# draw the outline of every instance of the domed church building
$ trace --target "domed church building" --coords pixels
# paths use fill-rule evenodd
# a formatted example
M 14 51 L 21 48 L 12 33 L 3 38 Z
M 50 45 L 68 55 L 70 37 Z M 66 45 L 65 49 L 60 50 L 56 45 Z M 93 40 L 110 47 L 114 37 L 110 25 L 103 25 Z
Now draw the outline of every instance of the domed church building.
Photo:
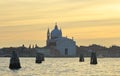
M 62 30 L 58 28 L 57 24 L 56 23 L 54 28 L 50 33 L 50 31 L 48 28 L 47 35 L 46 46 L 48 49 L 49 47 L 51 51 L 56 52 L 58 53 L 55 53 L 59 55 L 57 56 L 75 56 L 76 54 L 76 42 L 72 39 L 65 37 L 62 36 Z

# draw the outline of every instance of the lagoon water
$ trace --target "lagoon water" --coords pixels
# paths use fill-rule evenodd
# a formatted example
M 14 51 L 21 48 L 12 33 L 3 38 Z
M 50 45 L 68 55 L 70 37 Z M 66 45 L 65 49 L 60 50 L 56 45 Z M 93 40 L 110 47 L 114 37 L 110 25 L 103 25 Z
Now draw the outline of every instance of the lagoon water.
M 8 68 L 9 64 L 9 58 L 0 58 L 0 76 L 120 76 L 120 58 L 98 58 L 98 64 L 96 65 L 90 65 L 90 58 L 85 58 L 85 62 L 79 62 L 79 58 L 46 58 L 44 62 L 41 64 L 35 64 L 35 58 L 20 58 L 20 60 L 22 68 L 18 70 L 11 70 Z

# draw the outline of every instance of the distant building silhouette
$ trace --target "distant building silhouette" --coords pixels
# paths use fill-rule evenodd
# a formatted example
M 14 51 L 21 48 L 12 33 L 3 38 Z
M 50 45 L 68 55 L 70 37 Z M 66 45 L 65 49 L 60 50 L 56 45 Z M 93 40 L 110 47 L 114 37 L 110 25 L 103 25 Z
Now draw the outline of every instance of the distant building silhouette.
M 57 24 L 55 24 L 55 28 L 50 32 L 50 31 L 48 28 L 47 35 L 46 46 L 48 47 L 47 50 L 48 48 L 51 49 L 52 47 L 52 50 L 58 51 L 60 55 L 58 56 L 76 56 L 76 42 L 72 39 L 74 38 L 70 39 L 62 36 L 62 30 L 58 28 Z

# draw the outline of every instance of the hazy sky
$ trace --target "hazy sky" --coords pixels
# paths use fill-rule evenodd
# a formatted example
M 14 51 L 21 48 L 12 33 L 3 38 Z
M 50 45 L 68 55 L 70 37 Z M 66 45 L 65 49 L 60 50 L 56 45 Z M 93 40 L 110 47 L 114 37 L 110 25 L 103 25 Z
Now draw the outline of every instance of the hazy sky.
M 63 34 L 63 36 L 71 38 L 74 37 L 74 39 L 79 46 L 82 45 L 98 44 L 106 46 L 116 45 L 120 45 L 120 0 L 1 0 L 0 3 L 0 47 L 17 46 L 24 44 L 27 46 L 30 44 L 37 44 L 42 47 L 43 46 L 45 46 L 46 42 L 46 34 L 48 27 L 52 30 L 54 28 L 55 22 L 57 22 L 59 27 L 62 28 Z

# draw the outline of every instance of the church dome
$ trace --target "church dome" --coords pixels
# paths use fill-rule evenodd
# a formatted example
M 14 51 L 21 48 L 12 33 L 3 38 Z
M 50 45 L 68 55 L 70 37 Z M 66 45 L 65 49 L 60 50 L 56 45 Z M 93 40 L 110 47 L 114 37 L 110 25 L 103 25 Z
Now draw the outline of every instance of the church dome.
M 51 33 L 51 38 L 53 39 L 57 38 L 62 37 L 62 33 L 61 30 L 58 29 L 57 25 L 55 25 L 55 27 L 53 31 Z

